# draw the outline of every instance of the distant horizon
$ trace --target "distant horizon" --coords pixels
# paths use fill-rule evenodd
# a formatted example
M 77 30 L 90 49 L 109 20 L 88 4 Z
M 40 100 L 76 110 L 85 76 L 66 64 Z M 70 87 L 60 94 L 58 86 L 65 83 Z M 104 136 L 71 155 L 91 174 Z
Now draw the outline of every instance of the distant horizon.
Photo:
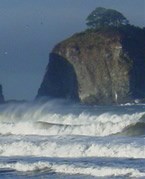
M 44 0 L 43 2 L 40 0 L 29 0 L 29 2 L 17 0 L 0 0 L 0 14 L 1 12 L 0 21 L 1 25 L 0 34 L 1 41 L 0 52 L 0 83 L 3 87 L 3 92 L 6 100 L 33 100 L 37 94 L 38 89 L 42 81 L 48 61 L 49 55 L 52 49 L 56 44 L 77 32 L 81 32 L 81 31 L 86 29 L 85 20 L 88 15 L 97 7 L 102 7 L 114 9 L 122 13 L 130 22 L 130 24 L 141 27 L 145 27 L 145 0 L 126 0 L 124 5 L 121 0 L 96 0 L 61 0 L 61 2 L 57 0 Z

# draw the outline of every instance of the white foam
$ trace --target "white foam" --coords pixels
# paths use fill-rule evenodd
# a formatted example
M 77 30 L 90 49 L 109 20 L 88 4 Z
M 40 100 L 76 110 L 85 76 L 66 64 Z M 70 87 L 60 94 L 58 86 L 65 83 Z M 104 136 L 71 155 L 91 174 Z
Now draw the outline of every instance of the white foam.
M 61 164 L 45 162 L 27 163 L 18 162 L 16 163 L 4 164 L 0 163 L 0 168 L 12 169 L 18 171 L 22 172 L 26 172 L 39 171 L 44 170 L 50 172 L 48 171 L 53 171 L 59 173 L 69 174 L 73 175 L 76 174 L 93 176 L 98 177 L 107 177 L 116 176 L 135 177 L 145 177 L 145 173 L 144 172 L 140 172 L 139 170 L 131 168 L 125 168 L 107 167 L 99 167 L 94 165 L 92 166 L 79 166 L 72 164 Z
M 51 107 L 47 104 L 40 106 L 32 106 L 28 107 L 21 105 L 17 107 L 10 106 L 10 107 L 5 109 L 0 115 L 0 133 L 4 135 L 8 134 L 25 135 L 78 135 L 101 136 L 105 136 L 113 134 L 120 132 L 127 126 L 135 123 L 140 119 L 144 112 L 137 113 L 131 114 L 117 114 L 107 113 L 99 114 L 87 113 L 83 112 L 76 114 L 69 113 L 65 114 L 51 112 Z M 50 125 L 46 126 L 46 122 L 50 124 L 52 122 L 51 128 Z M 39 121 L 44 122 L 44 125 L 38 123 Z M 56 124 L 62 124 L 60 125 L 54 125 Z
M 3 156 L 26 156 L 49 157 L 67 157 L 71 158 L 84 157 L 110 157 L 141 158 L 145 158 L 145 149 L 144 140 L 135 140 L 137 139 L 131 140 L 124 140 L 117 138 L 103 138 L 81 137 L 75 136 L 71 137 L 67 136 L 62 137 L 58 136 L 54 137 L 37 137 L 32 136 L 23 138 L 17 136 L 15 140 L 13 138 L 9 138 L 9 141 L 7 137 L 3 138 L 4 139 L 0 141 L 0 155 Z

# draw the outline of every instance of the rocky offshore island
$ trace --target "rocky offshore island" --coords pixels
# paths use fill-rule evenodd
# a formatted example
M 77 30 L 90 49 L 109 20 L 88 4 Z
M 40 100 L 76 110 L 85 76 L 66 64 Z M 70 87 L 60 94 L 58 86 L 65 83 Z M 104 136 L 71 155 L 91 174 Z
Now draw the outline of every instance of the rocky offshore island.
M 124 29 L 120 30 L 113 29 L 105 31 L 100 30 L 96 31 L 88 31 L 80 33 L 74 35 L 70 38 L 62 42 L 55 46 L 55 47 L 50 55 L 48 67 L 42 83 L 40 88 L 38 92 L 38 96 L 47 96 L 63 98 L 69 98 L 81 101 L 85 103 L 105 104 L 116 103 L 114 102 L 122 103 L 139 98 L 145 98 L 145 31 L 135 27 L 131 26 Z
M 88 104 L 102 104 L 125 103 L 137 99 L 141 99 L 145 98 L 145 29 L 133 26 L 127 23 L 127 24 L 119 26 L 114 26 L 110 25 L 104 27 L 92 28 L 80 33 L 75 34 L 71 37 L 56 45 L 50 54 L 48 66 L 41 85 L 38 91 L 37 97 L 69 98 L 73 100 L 78 100 L 83 103 Z

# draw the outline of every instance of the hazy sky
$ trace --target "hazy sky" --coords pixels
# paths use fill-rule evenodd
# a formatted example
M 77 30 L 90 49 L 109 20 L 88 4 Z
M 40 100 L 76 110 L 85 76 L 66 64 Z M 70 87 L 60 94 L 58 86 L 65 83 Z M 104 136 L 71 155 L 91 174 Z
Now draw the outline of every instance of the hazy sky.
M 141 27 L 145 26 L 145 0 L 0 0 L 0 82 L 3 86 L 6 99 L 34 99 L 35 96 L 43 78 L 48 61 L 48 57 L 51 50 L 55 44 L 64 39 L 68 37 L 74 33 L 84 30 L 86 28 L 85 23 L 85 19 L 92 10 L 99 6 L 108 8 L 112 8 L 117 10 L 124 14 L 130 21 L 130 23 Z

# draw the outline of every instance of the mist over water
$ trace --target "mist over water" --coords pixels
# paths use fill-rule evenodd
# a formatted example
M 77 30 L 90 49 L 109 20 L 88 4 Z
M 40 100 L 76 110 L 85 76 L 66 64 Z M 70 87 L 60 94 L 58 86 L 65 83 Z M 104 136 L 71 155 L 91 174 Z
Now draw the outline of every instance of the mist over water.
M 126 178 L 145 178 L 145 129 L 145 120 L 144 115 L 145 105 L 130 105 L 132 104 L 116 106 L 89 106 L 71 103 L 70 101 L 56 100 L 50 100 L 46 103 L 42 102 L 17 104 L 5 104 L 0 106 L 0 176 L 6 176 L 17 178 L 20 176 L 23 178 L 43 177 L 64 178 L 101 178 L 119 178 L 117 177 Z

